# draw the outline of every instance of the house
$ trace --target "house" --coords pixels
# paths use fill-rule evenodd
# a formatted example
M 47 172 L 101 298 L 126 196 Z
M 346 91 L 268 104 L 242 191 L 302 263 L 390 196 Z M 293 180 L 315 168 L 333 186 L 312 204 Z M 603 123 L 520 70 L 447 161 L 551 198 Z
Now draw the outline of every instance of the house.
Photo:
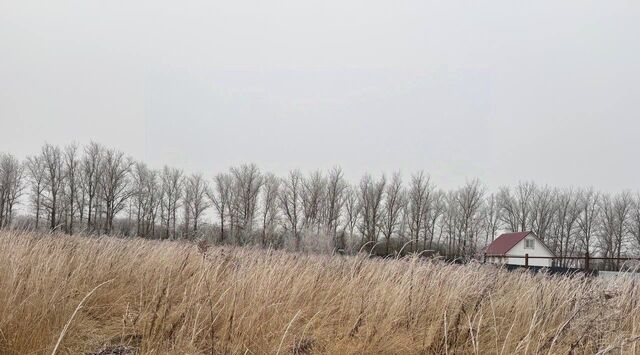
M 502 234 L 484 249 L 485 259 L 486 263 L 517 265 L 522 265 L 550 267 L 554 264 L 552 259 L 555 255 L 534 232 L 526 231 L 527 232 L 506 233 Z M 549 257 L 547 258 L 532 258 L 530 257 Z M 519 256 L 518 258 L 508 256 Z M 528 258 L 524 257 L 528 254 Z

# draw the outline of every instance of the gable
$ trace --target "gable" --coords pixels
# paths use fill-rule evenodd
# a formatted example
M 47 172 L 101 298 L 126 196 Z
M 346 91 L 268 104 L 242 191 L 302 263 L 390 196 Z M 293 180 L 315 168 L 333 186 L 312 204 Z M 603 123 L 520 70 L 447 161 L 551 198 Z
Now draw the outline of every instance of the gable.
M 522 256 L 529 253 L 529 256 L 546 256 L 551 257 L 555 255 L 535 234 L 531 233 L 520 241 L 507 252 L 507 255 L 517 255 Z M 533 248 L 527 248 L 526 246 L 527 240 L 533 240 Z

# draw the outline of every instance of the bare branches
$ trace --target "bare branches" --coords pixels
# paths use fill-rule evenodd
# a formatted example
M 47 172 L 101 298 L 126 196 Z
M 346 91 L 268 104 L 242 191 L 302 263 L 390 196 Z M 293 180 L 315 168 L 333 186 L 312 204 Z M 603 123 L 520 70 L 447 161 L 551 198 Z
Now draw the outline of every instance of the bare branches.
M 378 239 L 378 235 L 382 225 L 382 206 L 386 182 L 386 178 L 383 176 L 376 182 L 371 176 L 367 174 L 360 181 L 358 193 L 361 216 L 359 228 L 363 238 L 362 241 L 370 250 Z
M 279 198 L 280 206 L 284 216 L 283 226 L 285 230 L 292 234 L 293 240 L 294 240 L 295 250 L 300 250 L 302 239 L 300 234 L 300 230 L 302 222 L 302 207 L 301 196 L 303 180 L 302 175 L 298 170 L 290 171 L 288 178 L 282 180 L 282 189 Z
M 210 202 L 206 197 L 206 192 L 208 189 L 208 185 L 202 176 L 198 174 L 194 174 L 185 179 L 185 195 L 184 199 L 185 221 L 185 236 L 188 238 L 194 238 L 198 236 L 198 228 L 203 212 L 210 207 Z
M 238 167 L 232 167 L 230 172 L 233 179 L 233 200 L 231 212 L 233 215 L 231 219 L 234 226 L 236 240 L 241 244 L 245 244 L 250 239 L 254 224 L 257 208 L 258 198 L 260 189 L 263 183 L 263 178 L 261 172 L 255 164 L 245 164 Z
M 64 202 L 65 206 L 65 226 L 68 234 L 73 234 L 74 230 L 74 223 L 77 206 L 75 205 L 78 192 L 79 165 L 78 154 L 78 147 L 74 143 L 65 148 L 63 154 L 65 182 L 65 193 L 64 191 L 65 198 Z
M 39 156 L 28 157 L 26 162 L 28 181 L 30 187 L 29 189 L 31 202 L 35 211 L 35 228 L 39 228 L 40 212 L 41 212 L 43 196 L 46 185 L 45 184 L 45 167 L 43 159 Z
M 55 230 L 59 224 L 59 217 L 58 210 L 60 201 L 59 200 L 59 196 L 61 192 L 63 180 L 64 178 L 62 153 L 59 147 L 56 147 L 46 143 L 42 150 L 41 154 L 45 167 L 46 175 L 45 186 L 46 197 L 44 205 L 49 212 L 50 229 Z
M 303 187 L 301 192 L 301 196 L 303 207 L 303 226 L 310 229 L 316 228 L 316 232 L 319 233 L 319 229 L 322 223 L 324 202 L 324 195 L 326 191 L 326 181 L 321 172 L 317 171 L 311 174 L 308 178 L 303 180 Z
M 133 161 L 129 158 L 125 157 L 124 153 L 113 149 L 105 150 L 101 163 L 100 188 L 104 202 L 105 211 L 104 232 L 110 234 L 113 230 L 113 222 L 116 214 L 125 208 L 127 199 L 133 195 L 133 190 L 129 189 L 129 176 Z
M 344 240 L 339 239 L 338 236 L 337 231 L 345 202 L 345 196 L 348 185 L 344 179 L 342 169 L 335 167 L 330 172 L 327 181 L 325 210 L 327 230 L 333 237 L 334 245 L 334 250 L 345 249 Z
M 399 171 L 393 175 L 393 176 L 390 182 L 386 187 L 384 193 L 384 212 L 382 224 L 382 233 L 385 239 L 385 253 L 389 255 L 390 249 L 391 236 L 396 233 L 400 220 L 402 210 L 405 206 L 405 194 L 402 185 L 402 181 Z
M 388 181 L 383 174 L 378 180 L 367 174 L 356 184 L 349 184 L 340 168 L 312 172 L 306 176 L 296 169 L 283 178 L 262 171 L 254 164 L 244 164 L 214 176 L 210 186 L 206 177 L 198 174 L 185 176 L 181 170 L 169 167 L 157 170 L 127 157 L 124 153 L 92 142 L 81 149 L 72 144 L 63 149 L 46 143 L 37 155 L 25 159 L 24 164 L 10 154 L 0 154 L 0 227 L 10 227 L 16 213 L 15 206 L 23 202 L 26 224 L 37 229 L 45 225 L 51 230 L 62 230 L 72 234 L 79 231 L 136 235 L 146 238 L 175 239 L 181 232 L 184 238 L 202 237 L 220 243 L 252 244 L 277 248 L 290 246 L 295 250 L 354 251 L 366 245 L 370 252 L 388 255 L 398 252 L 420 253 L 425 250 L 453 257 L 470 257 L 504 231 L 534 230 L 558 256 L 578 256 L 587 252 L 612 258 L 640 250 L 640 195 L 624 192 L 614 195 L 601 193 L 592 189 L 557 189 L 524 181 L 512 188 L 503 187 L 491 195 L 478 179 L 470 180 L 462 187 L 447 191 L 437 190 L 426 172 L 416 172 L 404 185 L 399 173 L 394 173 Z M 28 196 L 21 201 L 24 191 Z
M 600 221 L 600 210 L 599 205 L 601 201 L 601 194 L 595 191 L 591 188 L 580 192 L 579 207 L 581 211 L 578 217 L 577 222 L 579 229 L 579 239 L 581 246 L 582 252 L 590 252 L 596 231 L 597 225 Z
M 471 255 L 476 248 L 476 239 L 479 234 L 481 218 L 480 211 L 482 206 L 484 195 L 486 190 L 479 180 L 475 179 L 466 183 L 464 187 L 457 191 L 453 198 L 458 205 L 460 213 L 460 221 L 461 225 L 459 229 L 460 233 L 458 237 L 461 255 Z
M 411 250 L 414 251 L 417 249 L 419 239 L 424 227 L 423 224 L 425 214 L 426 215 L 431 203 L 431 194 L 433 191 L 433 187 L 431 184 L 430 177 L 422 172 L 412 175 L 408 195 L 408 213 L 410 221 L 409 230 L 411 237 Z
M 23 175 L 24 171 L 24 167 L 13 155 L 0 153 L 0 228 L 8 226 L 11 224 L 13 215 L 13 208 L 22 194 L 24 189 Z
M 91 231 L 97 229 L 98 210 L 99 188 L 100 178 L 102 165 L 103 153 L 105 149 L 100 145 L 92 141 L 84 150 L 84 158 L 82 159 L 81 166 L 82 173 L 81 186 L 83 193 L 86 197 L 87 201 L 87 228 Z
M 181 207 L 180 203 L 183 191 L 184 180 L 183 171 L 165 166 L 162 171 L 161 178 L 161 189 L 162 193 L 161 200 L 161 206 L 165 231 L 165 237 L 173 239 L 177 238 L 177 212 L 179 207 Z
M 278 200 L 278 196 L 280 192 L 280 187 L 281 181 L 274 175 L 269 173 L 264 176 L 264 182 L 262 191 L 261 222 L 262 226 L 261 241 L 261 245 L 266 248 L 268 245 L 281 246 L 282 242 L 281 238 L 274 238 L 276 223 L 279 217 Z

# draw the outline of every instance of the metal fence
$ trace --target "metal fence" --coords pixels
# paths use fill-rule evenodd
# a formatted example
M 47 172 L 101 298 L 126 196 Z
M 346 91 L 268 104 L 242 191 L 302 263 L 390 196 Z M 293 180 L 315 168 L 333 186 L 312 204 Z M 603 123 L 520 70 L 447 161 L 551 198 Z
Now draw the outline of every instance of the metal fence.
M 486 262 L 488 258 L 524 259 L 524 267 L 530 267 L 530 260 L 535 259 L 542 259 L 551 260 L 552 267 L 568 268 L 575 269 L 581 269 L 587 271 L 620 271 L 624 269 L 629 270 L 638 270 L 640 265 L 640 257 L 598 257 L 590 256 L 589 253 L 585 253 L 584 256 L 563 256 L 557 257 L 535 256 L 530 256 L 529 254 L 521 255 L 491 254 L 484 253 L 483 262 Z

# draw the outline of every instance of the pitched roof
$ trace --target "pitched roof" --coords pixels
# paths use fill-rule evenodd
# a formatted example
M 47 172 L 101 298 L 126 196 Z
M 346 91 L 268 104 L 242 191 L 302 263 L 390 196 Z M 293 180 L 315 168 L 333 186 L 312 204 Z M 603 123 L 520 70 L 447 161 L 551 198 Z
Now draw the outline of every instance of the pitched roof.
M 492 243 L 487 246 L 484 252 L 487 254 L 505 254 L 511 249 L 519 242 L 523 239 L 528 235 L 532 233 L 531 231 L 524 231 L 526 232 L 505 233 L 496 238 Z

